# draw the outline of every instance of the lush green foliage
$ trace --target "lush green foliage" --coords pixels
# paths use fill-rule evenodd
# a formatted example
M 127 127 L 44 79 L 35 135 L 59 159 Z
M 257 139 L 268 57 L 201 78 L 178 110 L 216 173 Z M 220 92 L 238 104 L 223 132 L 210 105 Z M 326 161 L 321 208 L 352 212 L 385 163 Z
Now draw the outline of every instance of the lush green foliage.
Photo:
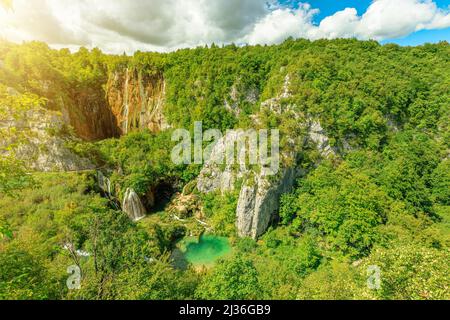
M 214 193 L 210 193 L 203 196 L 203 207 L 206 217 L 210 220 L 215 232 L 220 235 L 227 236 L 233 236 L 236 234 L 235 221 L 236 217 L 237 195 L 233 193 L 229 193 L 224 195 L 219 195 Z
M 117 169 L 116 173 L 112 175 L 112 182 L 121 186 L 123 190 L 128 187 L 132 187 L 137 192 L 143 195 L 152 187 L 161 182 L 168 181 L 176 185 L 178 183 L 185 183 L 195 178 L 198 173 L 198 166 L 175 165 L 172 161 L 170 152 L 176 143 L 171 141 L 171 131 L 167 131 L 157 135 L 147 132 L 140 132 L 132 133 L 120 139 L 116 139 L 106 140 L 98 143 L 98 149 L 100 153 L 100 162 Z
M 404 300 L 433 299 L 448 299 L 448 287 L 449 283 L 448 274 L 448 263 L 450 256 L 448 249 L 444 250 L 439 250 L 418 246 L 407 245 L 403 246 L 397 246 L 387 249 L 374 251 L 370 257 L 368 264 L 379 266 L 382 271 L 382 278 L 383 280 L 381 290 L 374 292 L 376 297 L 382 299 Z
M 225 300 L 238 300 L 253 299 L 257 298 L 258 293 L 261 288 L 259 284 L 257 271 L 251 261 L 240 256 L 236 256 L 231 260 L 221 262 L 217 265 L 212 273 L 204 277 L 196 292 L 196 297 L 202 299 Z
M 450 46 L 446 43 L 416 47 L 383 46 L 373 41 L 340 40 L 328 41 L 289 40 L 278 46 L 200 48 L 163 54 L 137 52 L 134 57 L 105 55 L 98 50 L 82 49 L 73 55 L 67 50 L 51 50 L 45 44 L 32 42 L 21 46 L 0 42 L 0 121 L 23 119 L 27 111 L 39 108 L 61 111 L 61 101 L 74 113 L 79 105 L 94 109 L 105 100 L 105 85 L 112 72 L 128 67 L 142 74 L 162 74 L 167 84 L 164 114 L 173 128 L 182 127 L 192 129 L 194 120 L 202 120 L 204 128 L 252 127 L 251 115 L 260 111 L 259 127 L 280 128 L 282 151 L 299 151 L 286 162 L 303 172 L 291 193 L 282 196 L 279 220 L 258 240 L 236 239 L 235 212 L 238 193 L 201 195 L 204 218 L 217 234 L 229 236 L 234 246 L 234 255 L 209 270 L 177 269 L 172 266 L 170 256 L 177 239 L 196 229 L 187 222 L 176 220 L 163 209 L 134 224 L 110 201 L 101 197 L 94 181 L 95 172 L 50 174 L 30 173 L 26 163 L 18 162 L 11 147 L 27 141 L 30 131 L 0 125 L 0 299 L 298 299 L 449 299 L 448 268 L 450 237 L 450 169 L 448 157 L 450 142 Z M 118 201 L 130 186 L 143 198 L 151 190 L 167 184 L 176 192 L 198 175 L 199 166 L 175 166 L 170 159 L 172 131 L 168 130 L 157 134 L 143 131 L 91 143 L 68 142 L 71 150 L 90 159 L 110 175 Z M 304 141 L 305 130 L 299 122 L 320 121 L 335 154 L 324 160 L 313 144 L 296 149 L 292 147 L 292 136 Z M 67 290 L 67 267 L 76 264 L 83 270 L 81 290 Z M 368 266 L 377 266 L 382 270 L 380 290 L 370 290 L 367 286 Z M 282 112 L 260 110 L 263 102 L 277 97 Z M 80 256 L 74 249 L 88 252 L 90 256 Z M 286 90 L 291 94 L 281 97 Z

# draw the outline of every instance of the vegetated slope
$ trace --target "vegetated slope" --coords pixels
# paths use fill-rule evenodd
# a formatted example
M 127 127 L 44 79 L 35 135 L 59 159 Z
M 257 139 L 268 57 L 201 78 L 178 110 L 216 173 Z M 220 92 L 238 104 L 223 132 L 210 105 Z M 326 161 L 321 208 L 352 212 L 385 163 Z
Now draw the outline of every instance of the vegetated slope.
M 235 255 L 204 274 L 172 269 L 166 256 L 174 240 L 185 234 L 198 231 L 198 225 L 173 220 L 171 210 L 151 216 L 137 225 L 131 222 L 110 203 L 100 199 L 89 175 L 63 174 L 50 184 L 46 175 L 31 178 L 17 169 L 12 154 L 0 162 L 1 191 L 11 195 L 1 197 L 0 298 L 110 298 L 163 299 L 167 298 L 268 299 L 342 299 L 365 298 L 390 299 L 448 299 L 449 222 L 450 176 L 449 160 L 450 78 L 450 46 L 446 43 L 416 47 L 404 47 L 352 40 L 315 41 L 289 40 L 278 46 L 199 48 L 166 54 L 136 53 L 134 57 L 104 55 L 98 49 L 70 54 L 67 50 L 55 51 L 38 42 L 20 46 L 4 43 L 0 45 L 0 78 L 3 88 L 0 104 L 13 108 L 23 105 L 23 100 L 11 99 L 11 88 L 34 99 L 45 98 L 44 107 L 59 112 L 73 132 L 69 134 L 87 140 L 112 139 L 91 143 L 68 139 L 68 148 L 107 169 L 119 200 L 127 188 L 134 188 L 150 211 L 152 199 L 171 188 L 179 189 L 195 179 L 201 166 L 176 166 L 170 161 L 171 129 L 182 127 L 192 129 L 194 121 L 203 121 L 204 128 L 226 129 L 255 127 L 255 114 L 260 128 L 280 128 L 283 153 L 296 155 L 282 163 L 302 172 L 293 188 L 279 199 L 279 213 L 268 231 L 257 241 L 247 238 L 237 239 L 235 226 L 240 180 L 232 191 L 202 194 L 187 187 L 202 207 L 201 217 L 219 234 L 232 237 L 236 247 Z M 73 262 L 80 265 L 84 273 L 81 291 L 68 291 L 64 284 L 65 268 Z M 369 265 L 381 268 L 381 289 L 371 291 L 366 284 Z M 91 258 L 76 257 L 63 248 L 66 243 L 91 253 Z M 308 133 L 308 123 L 313 123 L 320 138 L 301 145 Z M 186 210 L 187 220 L 200 213 Z M 15 136 L 16 132 L 9 128 L 1 133 Z M 38 182 L 40 189 L 29 189 Z

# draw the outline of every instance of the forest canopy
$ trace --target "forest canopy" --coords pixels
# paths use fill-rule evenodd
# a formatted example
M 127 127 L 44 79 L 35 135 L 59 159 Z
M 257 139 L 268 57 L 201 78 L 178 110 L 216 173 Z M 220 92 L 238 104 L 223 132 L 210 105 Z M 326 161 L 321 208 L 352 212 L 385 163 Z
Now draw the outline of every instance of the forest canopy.
M 166 54 L 138 52 L 132 56 L 116 56 L 84 48 L 72 53 L 68 49 L 55 50 L 42 43 L 31 42 L 18 45 L 0 40 L 0 233 L 0 299 L 449 299 L 448 262 L 450 258 L 450 45 L 446 42 L 409 47 L 348 39 L 310 41 L 290 39 L 277 46 L 214 46 L 180 50 Z M 153 209 L 143 221 L 132 222 L 119 207 L 126 190 L 132 187 L 141 198 L 153 189 L 162 198 L 170 191 L 170 197 L 190 189 L 200 170 L 198 166 L 176 165 L 170 160 L 171 130 L 178 128 L 192 129 L 195 121 L 202 121 L 204 128 L 230 129 L 254 127 L 253 117 L 257 112 L 260 117 L 259 127 L 280 128 L 283 147 L 288 146 L 290 134 L 303 141 L 297 119 L 315 119 L 326 133 L 333 155 L 324 158 L 313 144 L 296 149 L 295 166 L 301 172 L 292 189 L 281 196 L 278 212 L 268 231 L 257 240 L 238 237 L 235 229 L 237 192 L 202 195 L 194 191 L 192 197 L 201 203 L 204 218 L 217 235 L 229 237 L 234 254 L 221 260 L 212 268 L 200 270 L 190 266 L 182 270 L 173 266 L 171 257 L 179 239 L 199 230 L 199 223 L 174 219 L 168 205 Z M 28 111 L 37 108 L 64 116 L 64 105 L 79 128 L 92 131 L 88 114 L 107 105 L 107 81 L 123 70 L 135 72 L 139 78 L 157 79 L 163 77 L 166 84 L 163 113 L 170 127 L 155 133 L 144 127 L 122 135 L 108 126 L 101 139 L 85 139 L 70 125 L 47 133 L 63 140 L 66 148 L 92 162 L 94 168 L 108 169 L 110 180 L 115 187 L 117 199 L 108 198 L 98 185 L 95 169 L 78 172 L 38 172 L 30 168 L 30 163 L 16 158 L 15 148 L 33 140 L 31 133 L 2 123 L 25 119 Z M 66 285 L 67 267 L 75 264 L 83 271 L 81 290 L 69 290 Z M 373 290 L 367 286 L 367 269 L 375 265 L 383 270 L 381 288 Z M 264 110 L 264 103 L 274 99 L 280 103 L 281 112 Z M 76 250 L 91 254 L 79 257 Z M 295 120 L 288 111 L 301 115 Z

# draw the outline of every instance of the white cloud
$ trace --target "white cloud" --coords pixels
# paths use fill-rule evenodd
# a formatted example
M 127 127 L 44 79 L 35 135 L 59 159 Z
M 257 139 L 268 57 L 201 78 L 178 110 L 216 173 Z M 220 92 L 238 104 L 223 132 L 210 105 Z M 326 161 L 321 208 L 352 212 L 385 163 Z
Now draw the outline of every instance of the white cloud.
M 255 24 L 252 31 L 248 35 L 243 38 L 243 41 L 252 44 L 270 44 L 279 43 L 289 37 L 293 37 L 298 38 L 302 37 L 309 38 L 311 32 L 314 28 L 312 21 L 313 17 L 319 11 L 316 9 L 311 9 L 311 5 L 305 4 L 299 6 L 299 8 L 294 10 L 286 8 L 278 8 L 272 11 L 268 14 L 260 21 Z
M 446 15 L 442 11 L 437 8 L 436 4 L 431 1 L 407 0 L 378 0 L 373 3 L 362 17 L 357 32 L 360 37 L 370 37 L 376 39 L 380 39 L 393 38 L 405 36 L 415 31 L 425 29 L 430 26 L 434 19 L 441 15 Z M 446 26 L 450 27 L 450 24 Z
M 18 0 L 14 5 L 14 10 L 8 10 L 0 7 L 0 35 L 13 41 L 32 40 L 40 40 L 52 43 L 81 45 L 87 43 L 88 38 L 84 32 L 77 32 L 73 25 L 69 25 L 70 20 L 68 16 L 63 16 L 56 11 L 46 0 L 31 0 L 33 1 Z
M 433 1 L 429 0 L 375 0 L 363 15 L 359 17 L 356 8 L 347 8 L 323 19 L 318 26 L 313 24 L 312 20 L 317 11 L 308 5 L 302 5 L 296 10 L 281 8 L 273 11 L 255 25 L 254 30 L 246 38 L 250 44 L 263 43 L 271 44 L 280 42 L 290 36 L 314 39 L 325 38 L 329 39 L 338 38 L 351 38 L 383 40 L 402 37 L 424 29 L 438 29 L 450 27 L 450 14 L 448 10 L 439 9 Z
M 355 31 L 358 27 L 360 21 L 357 15 L 357 10 L 353 8 L 346 8 L 345 10 L 338 12 L 331 16 L 327 17 L 321 21 L 320 25 L 315 32 L 315 38 L 323 37 L 324 38 L 334 38 L 343 37 L 347 38 L 356 36 Z
M 102 0 L 14 0 L 14 11 L 6 11 L 0 8 L 0 36 L 16 42 L 34 39 L 44 41 L 56 47 L 84 45 L 90 47 L 97 46 L 108 52 L 116 52 L 142 50 L 168 51 L 178 48 L 208 44 L 214 42 L 218 44 L 227 43 L 273 44 L 281 42 L 289 36 L 313 39 L 324 38 L 353 37 L 380 40 L 401 37 L 423 29 L 450 28 L 450 17 L 449 10 L 439 9 L 432 0 L 374 0 L 366 12 L 359 16 L 355 8 L 348 8 L 323 19 L 319 25 L 313 23 L 313 18 L 319 11 L 308 4 L 300 4 L 297 10 L 278 5 L 275 0 L 125 0 L 120 1 Z
M 316 37 L 334 38 L 341 37 L 356 37 L 360 39 L 369 39 L 382 40 L 402 37 L 424 29 L 434 29 L 450 27 L 450 16 L 449 12 L 438 8 L 435 3 L 430 0 L 375 0 L 362 16 L 358 16 L 356 10 L 352 8 L 348 8 L 324 19 L 317 30 Z

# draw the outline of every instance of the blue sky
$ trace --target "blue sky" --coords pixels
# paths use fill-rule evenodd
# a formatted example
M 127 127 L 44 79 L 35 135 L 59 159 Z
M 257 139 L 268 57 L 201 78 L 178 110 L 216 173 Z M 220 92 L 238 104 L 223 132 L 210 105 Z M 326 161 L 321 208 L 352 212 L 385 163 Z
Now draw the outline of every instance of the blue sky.
M 359 15 L 361 15 L 366 11 L 370 4 L 371 4 L 372 0 L 306 0 L 302 1 L 296 0 L 280 0 L 280 4 L 287 4 L 295 8 L 299 2 L 308 3 L 313 7 L 321 10 L 320 14 L 315 18 L 316 22 L 320 22 L 324 18 L 344 9 L 350 7 L 357 9 Z M 438 7 L 443 8 L 447 8 L 450 4 L 450 0 L 434 0 Z
M 337 12 L 345 9 L 346 8 L 355 8 L 360 16 L 365 13 L 373 0 L 306 0 L 302 1 L 294 0 L 281 0 L 280 3 L 294 8 L 298 7 L 298 2 L 309 3 L 312 7 L 320 10 L 320 13 L 314 17 L 313 21 L 318 24 L 325 18 L 332 15 Z M 430 30 L 424 30 L 410 34 L 406 37 L 382 40 L 381 43 L 396 43 L 405 46 L 413 46 L 425 43 L 435 43 L 443 40 L 450 42 L 450 28 L 444 28 L 446 29 Z M 450 0 L 433 0 L 439 8 L 446 9 L 450 6 Z
M 299 2 L 308 3 L 314 8 L 320 9 L 320 13 L 315 17 L 315 22 L 320 22 L 324 18 L 344 9 L 350 7 L 357 9 L 359 15 L 361 15 L 369 6 L 372 0 L 308 0 L 303 1 L 291 0 L 281 0 L 280 3 L 282 4 L 286 4 L 293 7 L 297 7 Z

